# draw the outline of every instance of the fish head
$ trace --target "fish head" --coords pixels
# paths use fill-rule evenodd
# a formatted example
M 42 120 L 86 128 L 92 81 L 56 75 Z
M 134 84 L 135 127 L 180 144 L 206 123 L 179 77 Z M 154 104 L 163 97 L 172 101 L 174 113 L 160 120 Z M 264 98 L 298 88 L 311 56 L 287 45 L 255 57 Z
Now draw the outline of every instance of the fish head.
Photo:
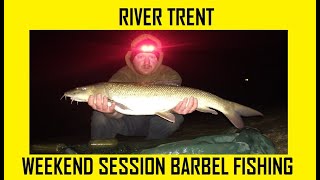
M 64 97 L 69 97 L 72 101 L 83 102 L 87 102 L 89 98 L 89 96 L 95 94 L 95 87 L 93 86 L 81 86 L 83 87 L 78 87 L 74 89 L 68 91 L 64 93 Z

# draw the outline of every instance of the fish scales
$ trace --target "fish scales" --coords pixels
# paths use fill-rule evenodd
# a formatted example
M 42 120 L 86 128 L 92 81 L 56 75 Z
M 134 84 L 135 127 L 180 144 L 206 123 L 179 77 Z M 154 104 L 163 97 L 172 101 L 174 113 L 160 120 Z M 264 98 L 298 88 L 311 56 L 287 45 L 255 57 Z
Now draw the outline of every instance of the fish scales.
M 210 93 L 195 89 L 187 87 L 166 86 L 160 85 L 146 85 L 140 86 L 128 84 L 115 84 L 110 87 L 106 87 L 110 91 L 106 95 L 113 99 L 120 101 L 123 101 L 118 98 L 120 96 L 127 99 L 130 98 L 139 98 L 141 102 L 143 98 L 145 103 L 147 101 L 150 106 L 151 101 L 155 102 L 155 100 L 159 101 L 163 100 L 168 101 L 175 103 L 170 107 L 172 108 L 176 105 L 186 97 L 194 97 L 198 99 L 198 107 L 203 108 L 207 108 L 206 104 L 208 104 L 211 99 L 217 99 L 211 101 L 211 104 L 216 105 L 220 102 L 216 96 Z
M 192 97 L 197 98 L 198 102 L 198 106 L 196 110 L 205 113 L 218 114 L 216 110 L 224 114 L 229 119 L 232 124 L 238 128 L 243 128 L 244 126 L 241 116 L 262 116 L 262 113 L 251 108 L 219 97 L 213 94 L 199 89 L 182 86 L 160 85 L 145 85 L 130 83 L 100 83 L 76 88 L 65 93 L 64 96 L 69 97 L 74 101 L 83 102 L 87 102 L 90 95 L 101 94 L 116 103 L 115 110 L 121 113 L 129 115 L 157 115 L 171 122 L 175 122 L 175 118 L 171 110 L 181 101 L 185 98 Z

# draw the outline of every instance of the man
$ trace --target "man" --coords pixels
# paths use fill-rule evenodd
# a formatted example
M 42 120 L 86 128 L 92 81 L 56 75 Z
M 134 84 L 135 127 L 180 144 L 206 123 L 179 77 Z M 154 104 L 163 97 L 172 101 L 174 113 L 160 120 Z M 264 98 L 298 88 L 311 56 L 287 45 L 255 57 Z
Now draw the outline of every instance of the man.
M 165 120 L 158 116 L 132 116 L 120 114 L 119 112 L 115 111 L 115 103 L 109 106 L 107 97 L 102 97 L 100 93 L 89 97 L 88 103 L 94 110 L 91 119 L 91 140 L 106 140 L 114 138 L 118 134 L 129 136 L 146 136 L 147 139 L 160 139 L 167 138 L 176 131 L 184 120 L 183 115 L 193 112 L 198 107 L 198 102 L 196 98 L 191 97 L 187 97 L 180 102 L 173 110 L 176 119 L 175 123 Z M 131 50 L 127 52 L 125 58 L 127 66 L 123 67 L 110 78 L 109 82 L 131 82 L 145 84 L 149 83 L 177 85 L 177 86 L 181 85 L 181 78 L 179 74 L 169 67 L 162 64 L 163 56 L 161 41 L 154 36 L 147 34 L 143 34 L 132 41 L 131 46 Z

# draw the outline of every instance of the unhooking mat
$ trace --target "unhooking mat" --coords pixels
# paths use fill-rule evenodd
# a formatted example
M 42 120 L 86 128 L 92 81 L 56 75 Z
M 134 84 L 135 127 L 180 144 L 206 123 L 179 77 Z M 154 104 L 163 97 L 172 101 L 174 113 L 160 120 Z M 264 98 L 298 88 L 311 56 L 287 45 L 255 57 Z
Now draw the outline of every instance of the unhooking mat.
M 30 151 L 33 153 L 51 153 L 74 154 L 275 154 L 276 150 L 274 145 L 270 139 L 266 137 L 257 130 L 251 128 L 241 129 L 241 132 L 225 132 L 222 134 L 217 135 L 205 136 L 187 140 L 176 140 L 172 139 L 151 141 L 133 142 L 129 143 L 120 141 L 116 147 L 102 148 L 93 149 L 89 148 L 87 144 L 74 145 L 56 144 L 32 146 Z
M 276 150 L 274 145 L 271 140 L 263 135 L 258 131 L 254 129 L 243 129 L 238 133 L 234 133 L 218 135 L 206 136 L 201 137 L 189 140 L 185 140 L 163 144 L 153 148 L 145 149 L 140 152 L 142 154 L 275 154 Z

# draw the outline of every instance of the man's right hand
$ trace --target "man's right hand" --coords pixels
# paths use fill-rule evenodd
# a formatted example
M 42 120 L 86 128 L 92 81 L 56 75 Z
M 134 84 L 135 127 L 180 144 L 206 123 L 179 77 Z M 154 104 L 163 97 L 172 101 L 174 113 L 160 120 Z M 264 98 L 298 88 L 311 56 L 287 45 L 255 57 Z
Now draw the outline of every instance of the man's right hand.
M 88 105 L 92 107 L 93 109 L 103 113 L 110 114 L 114 114 L 115 112 L 115 105 L 114 101 L 109 107 L 108 102 L 108 98 L 105 96 L 101 97 L 103 96 L 100 94 L 96 94 L 98 95 L 93 95 L 89 96 L 88 103 Z

